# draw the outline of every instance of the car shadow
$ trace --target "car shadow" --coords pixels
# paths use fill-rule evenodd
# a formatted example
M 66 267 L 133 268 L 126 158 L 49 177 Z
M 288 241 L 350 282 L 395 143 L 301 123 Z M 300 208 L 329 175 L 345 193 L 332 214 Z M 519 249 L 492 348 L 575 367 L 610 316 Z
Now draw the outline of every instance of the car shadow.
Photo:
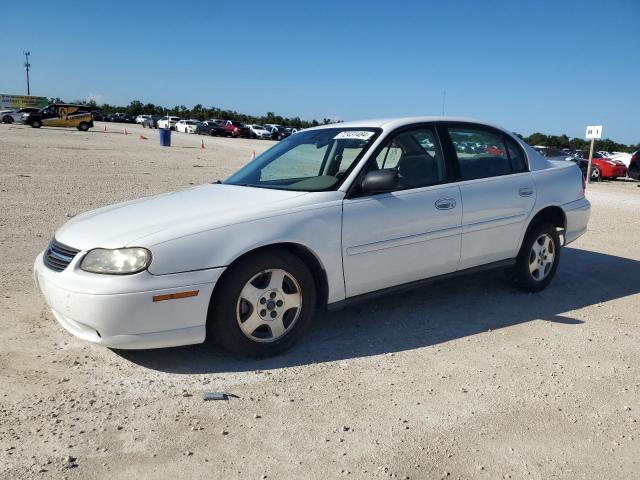
M 501 271 L 481 273 L 438 282 L 410 291 L 390 295 L 333 313 L 318 313 L 313 326 L 292 349 L 276 357 L 255 359 L 238 358 L 217 347 L 201 345 L 140 351 L 114 351 L 126 360 L 153 370 L 182 374 L 199 374 L 273 369 L 398 352 L 429 346 L 530 321 L 545 321 L 578 326 L 584 321 L 571 317 L 570 311 L 640 293 L 640 261 L 594 252 L 565 247 L 556 278 L 545 291 L 535 294 L 521 293 L 505 282 Z

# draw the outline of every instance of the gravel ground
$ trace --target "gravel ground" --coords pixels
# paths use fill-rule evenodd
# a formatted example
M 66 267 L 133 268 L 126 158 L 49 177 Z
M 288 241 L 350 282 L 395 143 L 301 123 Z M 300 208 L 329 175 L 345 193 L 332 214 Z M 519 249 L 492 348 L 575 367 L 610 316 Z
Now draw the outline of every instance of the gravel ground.
M 237 359 L 208 345 L 138 352 L 114 351 L 96 347 L 71 337 L 54 320 L 30 278 L 32 262 L 57 227 L 74 214 L 111 203 L 221 179 L 273 142 L 174 135 L 174 148 L 160 149 L 156 132 L 123 125 L 99 124 L 92 132 L 0 125 L 0 247 L 3 253 L 0 285 L 0 478 L 128 479 L 133 478 L 225 478 L 259 479 L 308 478 L 430 478 L 633 479 L 640 470 L 640 293 L 640 188 L 629 182 L 608 182 L 588 187 L 593 209 L 589 232 L 564 251 L 557 277 L 548 290 L 536 295 L 521 294 L 504 283 L 499 272 L 438 283 L 414 292 L 395 295 L 333 314 L 320 314 L 308 335 L 289 353 L 267 360 Z M 203 401 L 202 394 L 209 391 L 233 393 L 228 401 Z

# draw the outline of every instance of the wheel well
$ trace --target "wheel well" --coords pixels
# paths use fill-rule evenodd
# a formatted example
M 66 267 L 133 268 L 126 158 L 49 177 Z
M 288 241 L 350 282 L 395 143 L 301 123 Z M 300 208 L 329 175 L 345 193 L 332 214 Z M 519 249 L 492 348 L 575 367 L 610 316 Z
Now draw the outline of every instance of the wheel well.
M 564 212 L 561 207 L 555 206 L 550 206 L 544 208 L 537 213 L 532 219 L 529 224 L 528 231 L 534 225 L 541 223 L 549 223 L 559 229 L 564 230 L 566 229 L 566 216 Z
M 218 287 L 224 280 L 225 274 L 229 267 L 249 256 L 260 253 L 266 253 L 270 251 L 285 251 L 295 255 L 303 261 L 310 270 L 313 276 L 317 290 L 317 305 L 323 307 L 327 305 L 328 299 L 328 284 L 327 275 L 320 262 L 312 251 L 302 245 L 294 243 L 280 243 L 268 245 L 251 250 L 245 253 L 233 260 L 216 284 L 214 291 L 214 295 Z

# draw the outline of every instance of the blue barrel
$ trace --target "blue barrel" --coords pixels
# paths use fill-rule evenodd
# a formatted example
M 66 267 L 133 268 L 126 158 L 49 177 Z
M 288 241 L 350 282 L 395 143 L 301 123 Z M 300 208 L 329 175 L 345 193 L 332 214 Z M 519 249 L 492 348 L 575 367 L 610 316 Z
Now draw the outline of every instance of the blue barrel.
M 169 129 L 159 129 L 160 137 L 159 135 L 160 141 L 160 146 L 166 147 L 170 147 L 171 145 L 171 130 Z

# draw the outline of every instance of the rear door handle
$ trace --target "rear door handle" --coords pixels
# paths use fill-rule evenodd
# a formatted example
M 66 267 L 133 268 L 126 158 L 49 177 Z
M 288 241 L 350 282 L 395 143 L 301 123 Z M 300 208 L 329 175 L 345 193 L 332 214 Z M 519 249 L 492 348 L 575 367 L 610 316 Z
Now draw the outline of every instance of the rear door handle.
M 519 188 L 519 195 L 523 197 L 528 197 L 533 195 L 534 193 L 534 191 L 532 187 L 528 186 L 524 186 Z
M 456 206 L 456 202 L 455 199 L 451 198 L 440 198 L 442 199 L 438 199 L 435 203 L 435 207 L 440 210 L 447 210 L 452 209 Z

